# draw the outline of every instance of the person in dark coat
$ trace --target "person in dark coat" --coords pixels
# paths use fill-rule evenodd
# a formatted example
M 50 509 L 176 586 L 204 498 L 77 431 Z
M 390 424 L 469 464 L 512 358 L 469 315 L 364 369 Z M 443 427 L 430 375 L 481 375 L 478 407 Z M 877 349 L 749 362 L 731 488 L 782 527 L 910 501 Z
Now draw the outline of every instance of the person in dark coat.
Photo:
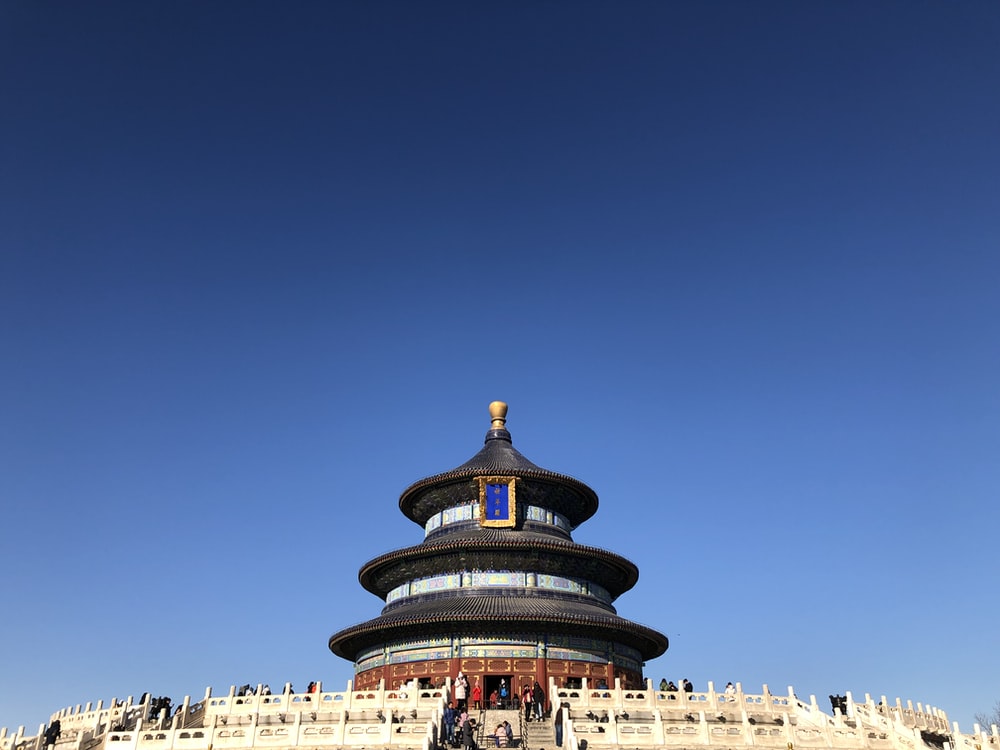
M 56 742 L 61 732 L 61 724 L 59 719 L 55 719 L 45 730 L 44 735 L 45 746 L 55 745 Z
M 475 748 L 474 730 L 475 726 L 475 720 L 468 716 L 462 726 L 462 735 L 463 745 L 466 750 L 474 750 Z
M 545 694 L 540 684 L 536 681 L 534 684 L 532 691 L 532 701 L 535 717 L 538 721 L 544 719 Z

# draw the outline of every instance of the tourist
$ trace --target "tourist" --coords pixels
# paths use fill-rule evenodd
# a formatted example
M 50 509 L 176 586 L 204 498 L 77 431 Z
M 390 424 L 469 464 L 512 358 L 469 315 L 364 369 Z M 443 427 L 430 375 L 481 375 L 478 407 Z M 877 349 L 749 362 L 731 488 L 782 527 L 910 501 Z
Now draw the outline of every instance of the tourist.
M 537 720 L 543 720 L 544 716 L 545 698 L 545 694 L 540 684 L 536 681 L 532 689 L 532 701 L 534 714 Z
M 453 701 L 449 701 L 445 707 L 443 713 L 443 719 L 447 744 L 453 747 L 455 746 L 455 723 L 456 715 Z
M 510 722 L 505 720 L 503 723 L 507 740 L 508 747 L 513 747 L 513 731 Z
M 499 747 L 507 747 L 507 737 L 506 730 L 503 723 L 499 723 L 496 727 L 494 734 L 496 746 Z
M 689 693 L 693 693 L 693 686 L 691 682 L 686 679 L 688 678 L 683 678 L 681 687 L 684 692 Z
M 532 714 L 532 687 L 527 683 L 525 683 L 522 695 L 522 700 L 525 710 L 525 721 L 530 722 Z
M 482 688 L 479 682 L 479 678 L 477 676 L 472 691 L 472 696 L 473 704 L 476 710 L 482 710 Z
M 465 713 L 465 719 L 462 728 L 462 734 L 463 746 L 468 750 L 473 750 L 475 747 L 474 730 L 475 724 L 475 720 L 469 717 Z
M 467 700 L 468 682 L 461 670 L 457 676 L 454 688 L 454 693 L 457 706 L 459 711 L 466 712 L 468 707 Z
M 45 746 L 55 745 L 61 733 L 61 724 L 59 719 L 55 719 L 44 731 L 44 742 Z
M 662 693 L 668 691 L 668 683 L 666 678 L 661 678 L 659 685 L 659 689 Z
M 556 712 L 554 717 L 555 731 L 555 743 L 557 747 L 562 747 L 563 737 L 564 708 L 568 708 L 568 704 L 564 703 L 560 703 L 559 707 Z
M 736 690 L 732 682 L 728 682 L 724 691 L 727 700 L 735 700 Z
M 502 677 L 499 689 L 499 696 L 500 708 L 504 709 L 508 708 L 508 689 L 505 681 Z
M 497 709 L 498 705 L 499 695 L 497 690 L 493 690 L 490 694 L 489 699 L 491 709 Z

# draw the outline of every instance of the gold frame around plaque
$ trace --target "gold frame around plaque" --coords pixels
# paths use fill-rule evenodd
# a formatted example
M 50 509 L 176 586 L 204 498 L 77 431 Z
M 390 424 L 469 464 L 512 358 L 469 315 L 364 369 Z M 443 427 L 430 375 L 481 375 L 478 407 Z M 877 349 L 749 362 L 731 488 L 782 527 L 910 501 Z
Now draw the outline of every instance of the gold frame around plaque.
M 479 517 L 480 525 L 484 527 L 514 527 L 516 523 L 516 477 L 508 476 L 481 476 L 476 478 L 479 483 Z M 486 489 L 488 484 L 506 484 L 508 488 L 507 498 L 508 502 L 508 519 L 492 520 L 487 517 L 487 496 Z

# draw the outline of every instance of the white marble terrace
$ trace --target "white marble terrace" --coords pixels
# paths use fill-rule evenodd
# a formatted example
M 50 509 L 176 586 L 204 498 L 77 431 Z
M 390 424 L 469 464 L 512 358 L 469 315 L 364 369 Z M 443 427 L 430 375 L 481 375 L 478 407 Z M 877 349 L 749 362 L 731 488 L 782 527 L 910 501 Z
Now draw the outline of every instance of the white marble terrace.
M 734 696 L 715 691 L 711 682 L 707 692 L 661 692 L 648 681 L 645 690 L 623 689 L 617 680 L 613 689 L 594 689 L 584 680 L 581 688 L 558 688 L 551 682 L 547 693 L 551 701 L 567 704 L 563 747 L 569 750 L 625 750 L 631 748 L 732 748 L 756 746 L 784 750 L 831 748 L 853 750 L 1000 750 L 1000 736 L 995 725 L 988 732 L 976 725 L 971 734 L 961 734 L 957 722 L 950 726 L 946 714 L 935 707 L 872 700 L 871 695 L 857 703 L 848 692 L 846 712 L 821 710 L 814 696 L 802 702 L 789 687 L 787 694 L 772 694 L 765 685 L 760 693 L 745 693 L 739 683 Z M 198 702 L 186 697 L 172 717 L 151 717 L 149 701 L 136 705 L 131 698 L 62 709 L 49 718 L 60 721 L 62 732 L 53 750 L 190 750 L 370 748 L 435 749 L 443 710 L 450 688 L 426 689 L 412 684 L 403 689 L 354 691 L 350 682 L 344 692 L 285 693 L 272 695 L 237 695 L 235 687 L 216 697 L 209 688 Z M 0 730 L 0 750 L 44 750 L 44 724 L 33 734 Z M 530 750 L 531 732 L 519 734 L 519 746 Z
M 838 709 L 826 714 L 812 695 L 808 702 L 798 699 L 790 686 L 786 694 L 772 694 L 765 684 L 761 693 L 745 693 L 739 682 L 734 696 L 715 691 L 710 681 L 707 692 L 666 692 L 655 690 L 648 680 L 646 690 L 608 690 L 556 688 L 560 701 L 569 705 L 564 745 L 573 750 L 596 750 L 606 748 L 671 748 L 714 747 L 727 748 L 757 746 L 787 750 L 799 748 L 831 748 L 885 750 L 919 750 L 926 747 L 941 750 L 1000 750 L 1000 742 L 995 725 L 987 736 L 977 724 L 972 734 L 961 734 L 957 722 L 950 728 L 946 713 L 936 708 L 897 701 L 891 706 L 883 696 L 878 704 L 867 694 L 864 703 L 856 703 L 848 692 L 846 716 Z M 927 733 L 931 742 L 924 741 L 921 732 Z

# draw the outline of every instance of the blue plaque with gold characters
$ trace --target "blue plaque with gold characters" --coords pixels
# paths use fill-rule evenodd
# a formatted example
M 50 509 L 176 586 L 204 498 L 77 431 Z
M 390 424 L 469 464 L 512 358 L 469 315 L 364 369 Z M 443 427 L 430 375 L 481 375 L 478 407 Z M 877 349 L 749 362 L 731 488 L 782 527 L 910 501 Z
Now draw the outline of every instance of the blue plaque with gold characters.
M 486 527 L 514 527 L 516 522 L 516 478 L 507 476 L 486 476 L 477 478 L 479 483 L 480 491 L 480 525 Z

